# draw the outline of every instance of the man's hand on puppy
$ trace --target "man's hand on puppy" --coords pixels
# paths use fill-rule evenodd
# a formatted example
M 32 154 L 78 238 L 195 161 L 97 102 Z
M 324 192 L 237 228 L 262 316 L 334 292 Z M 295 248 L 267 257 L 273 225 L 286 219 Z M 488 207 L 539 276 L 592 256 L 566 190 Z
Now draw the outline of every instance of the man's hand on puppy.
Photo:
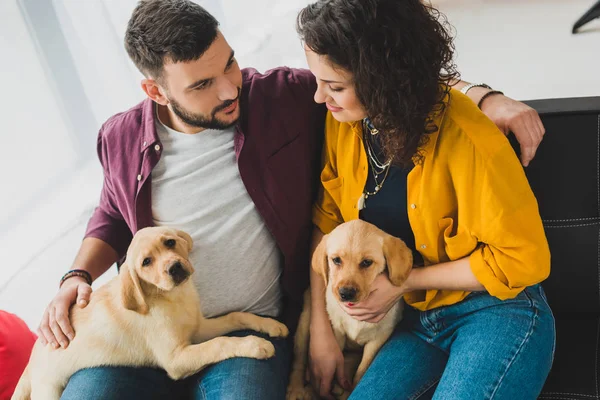
M 54 298 L 50 303 L 44 312 L 42 320 L 38 328 L 38 332 L 39 338 L 43 345 L 49 344 L 55 348 L 61 347 L 66 348 L 74 337 L 75 333 L 71 325 L 69 318 L 69 311 L 71 306 L 75 303 L 82 308 L 86 306 L 89 302 L 92 291 L 92 289 L 83 278 L 77 277 L 71 277 L 65 281 Z
M 373 281 L 372 290 L 367 299 L 359 303 L 340 303 L 345 312 L 354 318 L 358 320 L 372 323 L 376 323 L 383 319 L 387 313 L 400 299 L 402 295 L 406 292 L 406 288 L 403 286 L 398 287 L 393 285 L 386 274 L 381 274 Z

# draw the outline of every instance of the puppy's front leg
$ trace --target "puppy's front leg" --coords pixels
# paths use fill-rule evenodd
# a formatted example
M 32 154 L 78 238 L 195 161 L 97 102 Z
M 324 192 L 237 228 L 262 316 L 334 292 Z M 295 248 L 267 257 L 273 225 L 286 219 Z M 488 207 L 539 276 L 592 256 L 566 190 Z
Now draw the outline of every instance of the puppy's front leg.
M 198 343 L 227 334 L 234 331 L 239 330 L 248 329 L 268 334 L 271 337 L 287 337 L 289 331 L 285 325 L 273 319 L 260 317 L 250 313 L 242 312 L 234 312 L 221 317 L 202 320 L 194 337 L 194 342 Z
M 373 341 L 368 342 L 364 347 L 362 359 L 359 365 L 353 380 L 353 385 L 356 386 L 370 365 L 380 349 L 387 340 L 390 335 L 384 335 L 384 338 L 380 337 Z
M 158 355 L 162 365 L 172 379 L 178 380 L 192 375 L 202 370 L 206 367 L 221 361 L 235 357 L 243 357 L 259 359 L 264 359 L 272 357 L 275 353 L 275 349 L 272 343 L 267 340 L 254 336 L 247 336 L 245 337 L 218 337 L 199 344 L 189 345 L 181 347 L 172 352 L 162 354 Z

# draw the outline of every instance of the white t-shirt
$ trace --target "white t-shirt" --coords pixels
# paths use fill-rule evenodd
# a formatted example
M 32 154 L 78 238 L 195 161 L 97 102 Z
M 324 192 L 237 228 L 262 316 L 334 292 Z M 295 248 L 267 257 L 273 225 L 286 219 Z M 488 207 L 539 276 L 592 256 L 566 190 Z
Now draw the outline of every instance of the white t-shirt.
M 281 310 L 281 290 L 279 281 L 282 269 L 282 257 L 273 237 L 265 225 L 241 179 L 234 151 L 234 129 L 221 130 L 205 130 L 196 134 L 186 134 L 173 130 L 161 123 L 157 116 L 156 129 L 162 144 L 161 159 L 152 172 L 152 212 L 154 224 L 158 226 L 171 226 L 185 231 L 193 237 L 194 245 L 190 257 L 195 270 L 192 278 L 201 298 L 203 314 L 208 318 L 234 311 L 245 311 L 267 316 L 277 316 Z

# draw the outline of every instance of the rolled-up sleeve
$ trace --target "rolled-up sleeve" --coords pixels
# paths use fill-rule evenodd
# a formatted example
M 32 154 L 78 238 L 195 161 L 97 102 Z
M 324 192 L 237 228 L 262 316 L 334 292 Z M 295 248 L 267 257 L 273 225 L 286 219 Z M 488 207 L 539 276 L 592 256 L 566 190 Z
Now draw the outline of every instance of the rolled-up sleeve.
M 478 209 L 473 214 L 473 232 L 481 244 L 470 256 L 471 270 L 477 279 L 491 295 L 503 300 L 514 297 L 528 286 L 541 282 L 550 275 L 550 252 L 536 200 L 522 168 L 508 144 L 486 161 L 474 166 L 482 171 L 481 190 L 478 204 L 472 205 Z

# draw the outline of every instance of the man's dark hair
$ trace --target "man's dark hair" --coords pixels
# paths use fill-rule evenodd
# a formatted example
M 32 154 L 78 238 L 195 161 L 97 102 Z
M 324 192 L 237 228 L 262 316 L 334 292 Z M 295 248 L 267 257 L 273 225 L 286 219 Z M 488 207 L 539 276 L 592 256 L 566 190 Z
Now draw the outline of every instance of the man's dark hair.
M 184 62 L 196 60 L 207 50 L 217 37 L 219 22 L 201 6 L 189 0 L 141 0 L 134 10 L 128 24 L 125 36 L 125 47 L 130 57 L 136 66 L 145 76 L 160 80 L 165 62 Z

